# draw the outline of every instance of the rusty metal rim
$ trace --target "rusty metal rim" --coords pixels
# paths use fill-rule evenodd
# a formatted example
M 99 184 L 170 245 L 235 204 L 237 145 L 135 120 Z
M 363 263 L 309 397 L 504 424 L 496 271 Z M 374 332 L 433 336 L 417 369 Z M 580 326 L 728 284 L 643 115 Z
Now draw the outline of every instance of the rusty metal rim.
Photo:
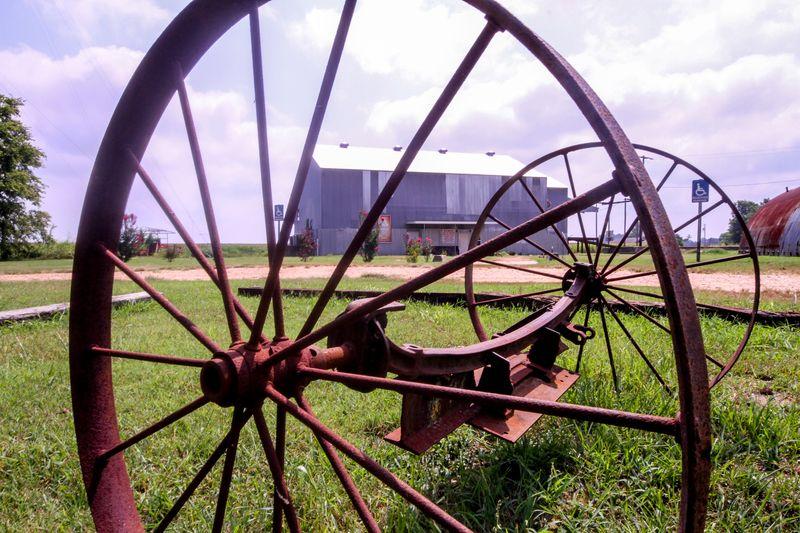
M 147 53 L 124 92 L 103 139 L 86 194 L 76 246 L 71 299 L 73 312 L 70 317 L 70 367 L 75 427 L 81 466 L 97 530 L 142 530 L 123 456 L 115 455 L 103 466 L 102 475 L 95 478 L 97 458 L 119 442 L 110 361 L 105 357 L 92 357 L 92 346 L 111 348 L 110 304 L 114 265 L 96 253 L 96 243 L 114 250 L 119 234 L 120 223 L 136 168 L 128 152 L 140 160 L 159 119 L 176 90 L 173 73 L 177 62 L 187 73 L 214 42 L 253 8 L 267 1 L 232 1 L 194 0 L 174 20 Z M 680 529 L 694 530 L 703 528 L 708 489 L 710 444 L 709 409 L 699 323 L 686 273 L 676 243 L 659 235 L 659 229 L 669 226 L 664 211 L 637 154 L 609 112 L 585 82 L 561 56 L 494 0 L 466 0 L 523 44 L 545 66 L 568 93 L 598 135 L 618 171 L 618 179 L 639 210 L 650 216 L 643 219 L 645 233 L 654 246 L 661 284 L 677 297 L 667 305 L 673 331 L 677 334 L 675 353 L 681 394 L 680 439 L 683 459 L 683 476 L 680 518 Z M 277 247 L 286 246 L 283 234 Z
M 750 257 L 753 266 L 754 280 L 754 296 L 745 331 L 735 350 L 723 364 L 721 369 L 710 379 L 709 388 L 713 388 L 725 377 L 740 358 L 748 343 L 757 320 L 760 302 L 760 269 L 754 241 L 745 221 L 732 200 L 713 179 L 700 169 L 683 159 L 666 151 L 634 142 L 633 146 L 636 150 L 649 152 L 661 156 L 677 165 L 681 165 L 710 184 L 728 206 L 741 225 L 749 250 L 748 254 L 742 254 L 742 257 Z M 490 216 L 494 206 L 513 185 L 524 178 L 524 174 L 555 158 L 586 149 L 603 148 L 603 144 L 598 142 L 587 142 L 568 146 L 541 156 L 526 166 L 513 177 L 506 181 L 491 198 L 479 216 L 470 239 L 469 248 L 475 247 L 481 236 L 481 231 L 486 221 Z M 472 265 L 465 268 L 465 292 L 468 312 L 478 339 L 484 341 L 489 338 L 482 323 L 475 297 Z M 676 169 L 672 168 L 667 172 L 667 178 Z

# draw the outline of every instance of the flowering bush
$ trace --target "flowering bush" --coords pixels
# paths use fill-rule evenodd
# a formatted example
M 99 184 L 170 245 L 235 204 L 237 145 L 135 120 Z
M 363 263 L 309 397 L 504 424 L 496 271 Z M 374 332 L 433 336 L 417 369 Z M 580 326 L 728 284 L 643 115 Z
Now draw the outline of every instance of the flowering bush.
M 420 238 L 413 239 L 406 234 L 406 242 L 405 253 L 407 262 L 416 263 L 419 257 L 422 253 L 422 239 Z
M 303 232 L 299 237 L 298 250 L 298 255 L 304 262 L 309 260 L 316 252 L 316 241 L 313 228 L 310 219 L 306 219 L 306 226 Z
M 137 218 L 135 214 L 123 214 L 122 227 L 117 249 L 117 254 L 122 260 L 126 262 L 135 256 L 140 254 L 144 250 L 146 237 L 142 231 L 136 227 L 137 223 Z
M 371 230 L 362 244 L 360 249 L 360 253 L 364 262 L 371 262 L 377 254 L 379 247 L 378 239 L 379 237 L 379 230 L 376 224 Z M 361 211 L 360 216 L 362 223 L 368 213 Z
M 432 241 L 429 237 L 425 237 L 425 239 L 421 241 L 421 255 L 424 256 L 426 261 L 429 261 L 432 254 L 433 248 Z

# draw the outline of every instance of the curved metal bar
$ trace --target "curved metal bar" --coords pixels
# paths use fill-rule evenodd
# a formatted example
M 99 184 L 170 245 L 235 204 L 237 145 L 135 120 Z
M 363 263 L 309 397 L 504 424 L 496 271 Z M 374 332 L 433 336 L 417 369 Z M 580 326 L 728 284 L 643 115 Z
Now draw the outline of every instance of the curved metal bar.
M 529 345 L 542 328 L 553 328 L 567 320 L 584 301 L 589 290 L 587 277 L 578 276 L 568 291 L 546 312 L 531 322 L 498 337 L 467 346 L 443 348 L 423 348 L 412 346 L 402 347 L 390 342 L 389 371 L 408 377 L 445 375 L 473 370 L 485 366 L 493 354 L 510 355 Z
M 297 353 L 301 350 L 326 337 L 343 326 L 357 321 L 387 304 L 405 297 L 413 292 L 463 268 L 479 259 L 495 253 L 508 245 L 545 228 L 552 223 L 562 219 L 619 191 L 619 183 L 612 179 L 591 190 L 523 223 L 509 231 L 499 235 L 439 266 L 428 270 L 419 276 L 356 307 L 340 315 L 330 322 L 311 333 L 297 340 L 267 360 L 267 365 L 274 365 Z

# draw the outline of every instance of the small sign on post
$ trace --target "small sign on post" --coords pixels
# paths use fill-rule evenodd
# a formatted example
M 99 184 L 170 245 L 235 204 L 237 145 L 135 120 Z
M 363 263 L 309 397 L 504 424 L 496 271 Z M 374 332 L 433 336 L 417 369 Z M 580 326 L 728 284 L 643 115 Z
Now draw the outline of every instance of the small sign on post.
M 284 205 L 282 204 L 275 204 L 274 207 L 274 220 L 279 221 L 285 220 L 284 219 Z
M 692 185 L 692 203 L 703 203 L 708 201 L 709 195 L 709 183 L 704 180 L 693 180 Z
M 697 230 L 696 251 L 696 261 L 700 263 L 701 247 L 701 237 L 702 215 L 702 204 L 708 201 L 709 197 L 709 184 L 706 180 L 692 180 L 691 193 L 692 202 L 698 204 Z

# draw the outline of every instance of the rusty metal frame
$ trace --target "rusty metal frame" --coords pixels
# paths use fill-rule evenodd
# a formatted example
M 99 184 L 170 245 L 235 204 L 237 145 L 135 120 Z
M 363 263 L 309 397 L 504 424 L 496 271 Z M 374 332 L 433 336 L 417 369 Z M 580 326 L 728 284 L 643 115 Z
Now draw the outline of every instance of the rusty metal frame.
M 711 435 L 705 360 L 697 312 L 679 248 L 666 230 L 670 225 L 656 191 L 634 149 L 604 104 L 574 69 L 558 53 L 494 0 L 465 0 L 489 20 L 414 140 L 421 145 L 495 33 L 505 31 L 540 61 L 571 98 L 603 144 L 616 170 L 612 180 L 558 208 L 552 209 L 462 256 L 315 329 L 316 316 L 311 315 L 300 339 L 264 339 L 262 332 L 271 302 L 279 306 L 279 272 L 290 234 L 286 224 L 269 253 L 270 274 L 246 344 L 236 343 L 234 309 L 242 315 L 223 276 L 211 280 L 221 289 L 234 344 L 228 351 L 219 351 L 202 367 L 205 374 L 248 380 L 235 396 L 230 429 L 158 527 L 166 527 L 222 455 L 227 456 L 212 530 L 221 530 L 240 429 L 255 413 L 266 398 L 279 408 L 274 455 L 265 431 L 259 431 L 274 476 L 280 477 L 284 443 L 283 413 L 288 413 L 311 429 L 317 436 L 351 458 L 444 527 L 455 530 L 466 530 L 459 522 L 326 427 L 302 404 L 297 387 L 302 380 L 325 378 L 308 372 L 314 342 L 361 320 L 382 307 L 457 269 L 617 192 L 628 194 L 641 217 L 647 240 L 651 244 L 662 290 L 673 296 L 664 305 L 670 320 L 679 386 L 680 413 L 646 428 L 641 424 L 649 415 L 616 412 L 601 414 L 594 407 L 522 402 L 515 396 L 478 397 L 471 391 L 441 391 L 432 385 L 416 384 L 416 390 L 434 394 L 458 394 L 473 400 L 538 409 L 543 412 L 657 431 L 664 426 L 681 443 L 683 472 L 679 522 L 681 530 L 700 531 L 705 522 L 710 466 Z M 95 525 L 99 531 L 136 530 L 142 529 L 122 452 L 109 454 L 121 444 L 111 376 L 111 298 L 114 270 L 117 266 L 152 294 L 157 291 L 112 257 L 128 195 L 145 149 L 163 112 L 182 82 L 175 79 L 176 66 L 187 74 L 221 35 L 242 19 L 264 2 L 249 0 L 194 0 L 177 16 L 146 55 L 125 90 L 102 141 L 88 187 L 76 244 L 70 322 L 70 367 L 74 420 L 81 468 Z M 308 161 L 320 130 L 356 1 L 346 0 L 286 214 L 293 219 L 302 192 Z M 213 352 L 218 347 L 164 297 L 157 301 Z M 149 435 L 206 403 L 206 395 L 136 434 Z M 282 515 L 293 512 L 293 503 L 276 489 L 276 525 L 279 529 Z M 269 182 L 261 157 L 264 203 L 269 203 Z M 375 386 L 389 388 L 394 381 L 372 376 Z M 337 268 L 336 278 L 340 278 L 348 264 L 347 255 Z M 395 170 L 395 187 L 404 173 L 402 166 Z M 365 380 L 371 376 L 337 376 L 342 379 Z M 258 112 L 259 131 L 263 133 L 264 113 Z M 208 224 L 212 223 L 211 203 L 206 201 Z M 355 502 L 354 486 L 342 484 Z M 262 134 L 259 141 L 264 156 L 266 139 Z M 392 187 L 381 193 L 384 200 L 391 196 Z M 374 206 L 360 231 L 369 224 Z M 201 382 L 206 391 L 214 380 Z

